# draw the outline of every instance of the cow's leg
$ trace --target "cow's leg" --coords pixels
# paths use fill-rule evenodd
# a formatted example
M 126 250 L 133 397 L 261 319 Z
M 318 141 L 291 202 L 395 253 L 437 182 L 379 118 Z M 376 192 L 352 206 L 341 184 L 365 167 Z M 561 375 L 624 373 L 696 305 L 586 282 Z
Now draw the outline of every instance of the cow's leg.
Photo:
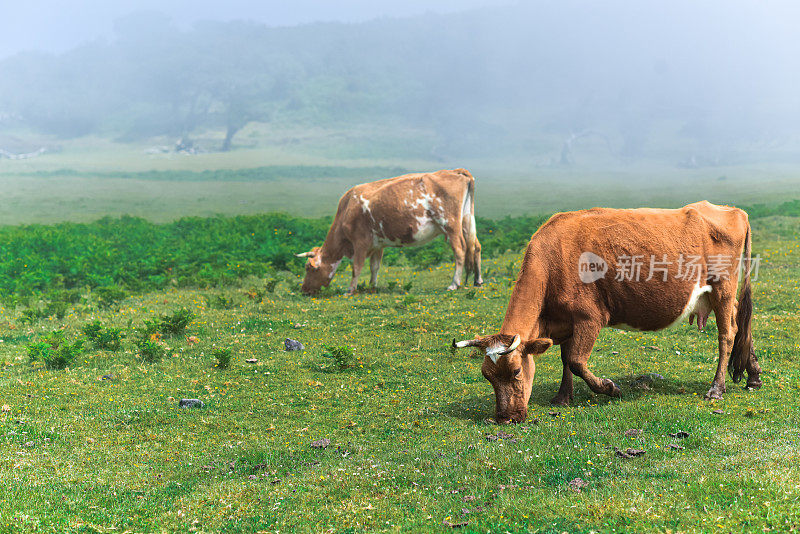
M 573 334 L 568 343 L 567 358 L 570 370 L 585 381 L 592 391 L 599 394 L 604 394 L 614 397 L 620 397 L 621 393 L 619 388 L 612 380 L 599 378 L 590 371 L 587 364 L 595 341 L 602 325 L 587 321 L 575 325 Z
M 378 276 L 383 254 L 383 249 L 376 249 L 370 257 L 370 269 L 371 271 L 370 284 L 372 288 L 377 288 L 377 282 Z
M 363 249 L 355 249 L 352 259 L 352 278 L 348 293 L 352 295 L 355 293 L 357 286 L 358 279 L 366 259 L 366 251 Z
M 712 293 L 713 307 L 718 329 L 718 342 L 719 354 L 717 370 L 710 389 L 705 395 L 705 399 L 721 399 L 726 390 L 725 378 L 737 328 L 735 316 L 736 316 L 735 285 L 732 293 L 729 288 L 715 288 Z
M 571 339 L 561 344 L 561 357 L 563 368 L 561 383 L 557 394 L 550 402 L 554 405 L 568 406 L 573 399 L 573 376 L 569 366 L 567 355 L 568 356 Z
M 477 239 L 475 239 L 474 252 L 474 257 L 473 266 L 475 270 L 474 275 L 474 285 L 478 287 L 483 285 L 483 281 L 481 267 L 481 246 Z
M 760 379 L 761 369 L 755 356 L 754 352 L 751 352 L 749 360 L 746 369 L 748 376 L 746 388 L 757 389 L 762 386 L 762 382 Z
M 461 286 L 462 274 L 465 262 L 465 254 L 466 244 L 461 231 L 455 231 L 448 229 L 447 234 L 447 238 L 450 243 L 454 253 L 455 261 L 455 270 L 452 282 L 447 289 L 450 290 L 456 290 Z

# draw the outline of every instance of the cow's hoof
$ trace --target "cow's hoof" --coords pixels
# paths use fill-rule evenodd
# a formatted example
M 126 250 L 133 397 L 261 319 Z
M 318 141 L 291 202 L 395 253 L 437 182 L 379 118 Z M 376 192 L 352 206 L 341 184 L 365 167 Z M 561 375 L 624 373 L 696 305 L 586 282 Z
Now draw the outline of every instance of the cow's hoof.
M 459 287 L 459 286 L 455 284 L 451 284 L 451 285 L 447 287 L 448 292 L 449 291 L 453 291 L 458 289 Z
M 475 287 L 479 287 L 483 286 L 484 283 L 483 280 L 479 280 L 481 281 L 476 281 L 474 284 Z
M 621 397 L 621 391 L 619 387 L 612 381 L 608 379 L 604 379 L 604 382 L 609 392 L 607 393 L 610 397 L 617 398 Z
M 720 390 L 720 388 L 714 387 L 710 388 L 708 392 L 704 395 L 705 400 L 720 400 L 723 398 L 722 396 L 725 391 L 724 389 Z
M 556 406 L 569 406 L 573 396 L 563 395 L 558 395 L 558 393 L 555 397 L 550 400 L 550 404 Z
M 745 388 L 751 390 L 758 389 L 762 387 L 762 382 L 758 376 L 751 377 L 749 375 Z

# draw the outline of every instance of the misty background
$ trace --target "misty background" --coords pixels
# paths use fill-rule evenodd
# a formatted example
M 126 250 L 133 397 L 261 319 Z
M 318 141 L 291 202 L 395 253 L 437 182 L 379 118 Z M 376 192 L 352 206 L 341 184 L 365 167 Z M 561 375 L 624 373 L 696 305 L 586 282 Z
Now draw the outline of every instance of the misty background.
M 237 150 L 255 142 L 241 131 L 258 123 L 261 132 L 295 131 L 291 144 L 304 142 L 297 129 L 333 129 L 355 131 L 343 156 L 408 158 L 457 163 L 465 158 L 493 158 L 545 166 L 597 165 L 612 166 L 649 162 L 679 167 L 698 168 L 760 162 L 800 163 L 799 5 L 789 2 L 672 1 L 668 2 L 501 1 L 375 2 L 187 2 L 98 1 L 71 5 L 43 1 L 4 7 L 0 45 L 0 146 L 9 155 L 70 139 L 96 135 L 119 143 L 184 142 L 211 151 Z

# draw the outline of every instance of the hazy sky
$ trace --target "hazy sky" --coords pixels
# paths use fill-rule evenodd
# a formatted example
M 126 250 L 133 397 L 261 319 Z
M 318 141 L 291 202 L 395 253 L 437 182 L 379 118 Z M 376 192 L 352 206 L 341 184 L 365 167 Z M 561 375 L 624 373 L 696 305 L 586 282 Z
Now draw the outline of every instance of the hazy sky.
M 428 12 L 451 12 L 483 6 L 516 3 L 511 0 L 266 0 L 68 0 L 0 0 L 0 59 L 21 51 L 40 50 L 51 52 L 63 52 L 87 41 L 110 36 L 113 30 L 113 21 L 132 12 L 144 10 L 155 10 L 165 13 L 182 27 L 199 20 L 251 20 L 269 25 L 292 25 L 321 21 L 361 21 L 381 17 L 408 16 Z

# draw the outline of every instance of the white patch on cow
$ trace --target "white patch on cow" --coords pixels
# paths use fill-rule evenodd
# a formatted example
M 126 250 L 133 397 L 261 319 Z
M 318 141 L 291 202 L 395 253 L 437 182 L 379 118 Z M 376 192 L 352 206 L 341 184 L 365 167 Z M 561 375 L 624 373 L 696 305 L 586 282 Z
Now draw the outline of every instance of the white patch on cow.
M 330 273 L 329 276 L 329 280 L 331 280 L 334 276 L 338 268 L 342 261 L 342 259 L 340 259 L 332 264 L 332 268 Z
M 370 209 L 369 207 L 370 201 L 367 199 L 362 195 L 361 196 L 360 194 L 359 199 L 361 203 L 363 213 L 370 213 Z
M 501 353 L 507 350 L 507 346 L 501 344 L 499 345 L 494 345 L 486 349 L 486 354 L 492 361 L 492 362 L 496 364 L 498 359 L 502 355 Z
M 443 233 L 439 225 L 432 219 L 427 214 L 415 217 L 417 224 L 417 228 L 413 234 L 414 245 L 422 245 L 429 242 L 439 235 Z
M 422 214 L 414 216 L 418 226 L 412 235 L 413 241 L 410 246 L 424 245 L 443 233 L 442 228 L 446 223 L 444 216 L 444 208 L 440 199 L 421 191 L 419 196 L 410 207 L 421 209 Z M 438 207 L 434 209 L 434 202 L 440 203 Z
M 465 218 L 471 215 L 471 199 L 468 188 L 464 197 L 462 208 L 462 217 Z
M 712 287 L 709 285 L 705 285 L 701 287 L 698 282 L 693 289 L 692 292 L 684 309 L 680 316 L 674 321 L 667 328 L 675 326 L 686 320 L 689 316 L 697 311 L 701 311 L 707 314 L 711 311 L 711 304 L 708 294 L 712 291 Z

